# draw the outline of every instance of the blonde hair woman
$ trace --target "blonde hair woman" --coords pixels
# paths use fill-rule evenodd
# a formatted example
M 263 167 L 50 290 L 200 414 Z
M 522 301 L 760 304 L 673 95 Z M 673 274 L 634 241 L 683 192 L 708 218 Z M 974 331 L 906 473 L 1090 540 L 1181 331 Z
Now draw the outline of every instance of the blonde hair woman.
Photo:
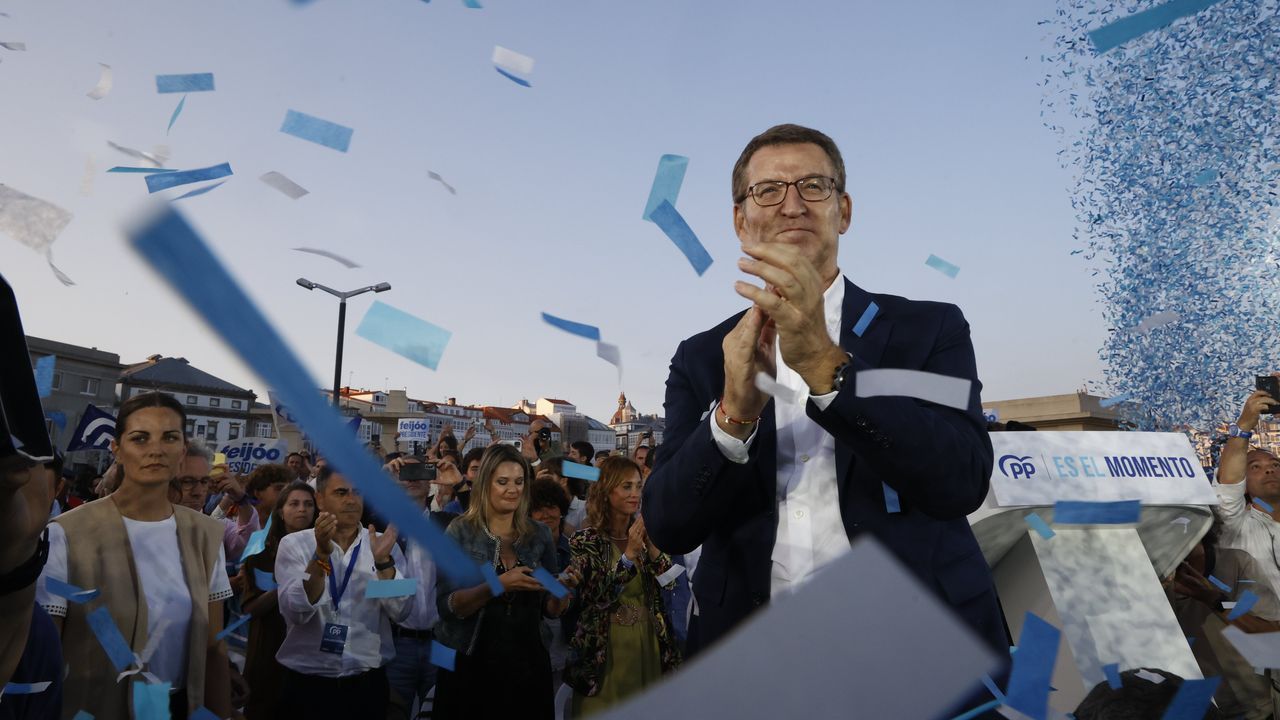
M 649 540 L 639 513 L 643 471 L 637 463 L 625 457 L 609 457 L 600 464 L 601 477 L 588 491 L 586 526 L 570 540 L 571 566 L 579 572 L 580 613 L 576 631 L 572 639 L 570 663 L 566 670 L 566 681 L 574 690 L 574 717 L 581 717 L 602 711 L 652 683 L 678 666 L 680 657 L 661 596 L 658 577 L 671 568 L 671 560 Z
M 569 603 L 553 598 L 530 573 L 539 567 L 557 573 L 556 551 L 548 528 L 530 519 L 530 466 L 518 450 L 508 445 L 495 445 L 485 450 L 468 510 L 449 525 L 447 532 L 476 562 L 493 568 L 504 591 L 495 597 L 488 583 L 463 588 L 442 574 L 438 581 L 437 596 L 440 619 L 435 629 L 436 640 L 455 651 L 455 670 L 439 669 L 432 713 L 434 718 L 503 717 L 550 718 L 554 715 L 550 660 L 542 635 L 542 616 L 558 617 Z M 573 575 L 561 579 L 572 587 Z

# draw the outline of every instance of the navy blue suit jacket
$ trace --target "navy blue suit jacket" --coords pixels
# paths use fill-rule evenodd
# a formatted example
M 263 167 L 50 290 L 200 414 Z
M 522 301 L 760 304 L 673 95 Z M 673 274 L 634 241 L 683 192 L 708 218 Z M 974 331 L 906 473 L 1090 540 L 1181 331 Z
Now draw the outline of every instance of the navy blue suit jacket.
M 846 280 L 839 343 L 854 356 L 854 368 L 907 368 L 973 380 L 967 412 L 906 397 L 857 398 L 853 390 L 853 374 L 825 411 L 809 401 L 807 415 L 835 438 L 838 491 L 843 524 L 850 539 L 869 531 L 995 650 L 1007 651 L 1007 640 L 990 572 L 965 516 L 980 506 L 987 494 L 993 453 L 981 411 L 980 388 L 968 324 L 957 306 L 869 293 Z M 724 381 L 722 341 L 742 317 L 741 313 L 681 343 L 672 359 L 665 400 L 666 428 L 653 471 L 643 490 L 643 514 L 649 536 L 666 552 L 679 555 L 702 545 L 693 587 L 699 613 L 690 629 L 691 652 L 720 638 L 769 599 L 777 517 L 776 484 L 776 426 L 773 400 L 765 407 L 746 465 L 728 461 L 717 447 L 704 414 L 722 392 Z M 851 329 L 873 300 L 880 310 L 861 338 Z M 887 512 L 882 482 L 898 492 L 901 512 Z

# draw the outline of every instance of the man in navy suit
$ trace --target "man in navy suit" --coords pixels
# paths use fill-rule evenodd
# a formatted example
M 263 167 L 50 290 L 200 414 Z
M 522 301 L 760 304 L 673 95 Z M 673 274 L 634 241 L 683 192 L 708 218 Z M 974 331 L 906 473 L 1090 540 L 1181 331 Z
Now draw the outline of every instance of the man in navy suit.
M 981 410 L 979 381 L 967 323 L 957 306 L 869 293 L 843 277 L 837 265 L 838 238 L 850 227 L 851 199 L 845 191 L 845 166 L 835 142 L 817 130 L 781 124 L 750 140 L 732 171 L 734 225 L 745 255 L 738 268 L 763 282 L 763 287 L 740 280 L 734 289 L 752 304 L 747 310 L 681 343 L 672 360 L 665 401 L 667 426 L 655 469 L 644 486 L 643 514 L 649 536 L 663 550 L 676 555 L 703 547 L 693 584 L 696 612 L 689 630 L 689 653 L 718 640 L 771 598 L 794 591 L 823 566 L 844 553 L 855 536 L 869 531 L 992 647 L 1004 651 L 1008 644 L 990 573 L 966 518 L 986 497 L 993 453 Z M 856 372 L 872 368 L 904 368 L 971 380 L 968 408 L 962 410 L 904 396 L 858 398 Z M 859 336 L 853 329 L 872 304 L 879 308 Z M 760 372 L 774 379 L 773 398 L 756 386 Z

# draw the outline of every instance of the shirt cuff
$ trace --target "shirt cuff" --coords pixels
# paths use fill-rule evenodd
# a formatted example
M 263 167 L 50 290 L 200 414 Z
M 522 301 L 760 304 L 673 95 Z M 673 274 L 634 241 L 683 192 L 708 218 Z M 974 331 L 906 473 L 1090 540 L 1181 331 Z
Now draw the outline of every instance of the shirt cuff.
M 620 561 L 622 564 L 629 568 L 634 567 L 634 563 L 624 552 L 621 556 Z
M 761 428 L 758 422 L 746 440 L 740 440 L 726 432 L 716 420 L 716 413 L 720 411 L 720 403 L 716 403 L 707 414 L 707 422 L 711 423 L 711 436 L 716 442 L 716 447 L 720 448 L 720 453 L 730 462 L 740 465 L 746 465 L 751 452 L 751 444 L 756 438 L 756 432 Z
M 820 410 L 825 411 L 834 400 L 838 392 L 834 390 L 828 393 L 820 395 L 816 395 L 810 394 L 809 398 L 818 406 Z
M 1226 484 L 1213 483 L 1213 487 L 1220 498 L 1227 499 L 1243 499 L 1246 489 L 1246 482 L 1242 482 Z

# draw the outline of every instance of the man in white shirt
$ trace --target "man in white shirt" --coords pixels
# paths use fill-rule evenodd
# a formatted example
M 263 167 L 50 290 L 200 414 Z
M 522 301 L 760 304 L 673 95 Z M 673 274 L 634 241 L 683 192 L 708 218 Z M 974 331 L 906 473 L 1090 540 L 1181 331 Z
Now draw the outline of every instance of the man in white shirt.
M 742 152 L 732 174 L 734 226 L 745 254 L 738 267 L 765 286 L 736 282 L 735 291 L 753 304 L 746 311 L 682 342 L 672 359 L 665 404 L 667 424 L 655 467 L 645 484 L 642 510 L 648 534 L 661 549 L 675 555 L 703 546 L 694 586 L 697 612 L 689 627 L 689 655 L 723 636 L 772 597 L 795 590 L 847 549 L 853 536 L 870 531 L 993 648 L 1007 649 L 1007 639 L 987 564 L 965 518 L 986 498 L 993 457 L 983 417 L 975 360 L 967 322 L 957 307 L 868 292 L 843 277 L 837 263 L 838 239 L 850 226 L 852 201 L 845 191 L 845 169 L 838 147 L 825 133 L 794 125 L 779 125 L 754 138 Z M 875 368 L 900 368 L 969 380 L 968 408 L 962 410 L 904 396 L 857 397 L 857 372 Z M 771 380 L 773 397 L 759 388 L 761 373 Z
M 1250 449 L 1249 441 L 1262 413 L 1276 402 L 1262 390 L 1253 393 L 1247 398 L 1236 422 L 1229 426 L 1228 438 L 1221 453 L 1215 486 L 1220 502 L 1214 511 L 1222 526 L 1219 542 L 1224 547 L 1242 550 L 1252 556 L 1265 579 L 1280 596 L 1280 524 L 1280 461 L 1266 450 Z
M 438 619 L 435 588 L 436 566 L 429 552 L 418 543 L 401 539 L 398 543 L 405 556 L 407 575 L 420 578 L 412 610 L 405 619 L 391 626 L 396 654 L 386 668 L 392 694 L 390 718 L 410 718 L 415 698 L 422 702 L 436 683 L 436 667 L 430 661 L 433 637 L 432 630 Z M 448 522 L 440 520 L 444 513 L 434 513 L 428 506 L 432 483 L 415 477 L 416 473 L 400 473 L 402 467 L 422 463 L 417 457 L 405 456 L 393 460 L 385 467 L 393 476 L 409 498 L 419 505 L 424 515 L 445 526 Z M 462 479 L 458 469 L 449 461 L 437 462 L 437 481 L 450 486 L 460 483 Z
M 371 525 L 366 532 L 360 525 L 363 508 L 362 497 L 343 476 L 326 466 L 317 477 L 317 503 L 320 511 L 314 528 L 286 535 L 279 544 L 275 567 L 280 611 L 286 621 L 287 635 L 276 656 L 285 669 L 281 700 L 282 717 L 309 720 L 324 717 L 384 717 L 390 692 L 384 666 L 395 656 L 395 647 L 391 630 L 392 622 L 405 621 L 414 607 L 414 595 L 366 599 L 366 592 L 374 581 L 404 578 L 399 569 L 408 567 L 397 543 L 394 526 L 379 536 Z

